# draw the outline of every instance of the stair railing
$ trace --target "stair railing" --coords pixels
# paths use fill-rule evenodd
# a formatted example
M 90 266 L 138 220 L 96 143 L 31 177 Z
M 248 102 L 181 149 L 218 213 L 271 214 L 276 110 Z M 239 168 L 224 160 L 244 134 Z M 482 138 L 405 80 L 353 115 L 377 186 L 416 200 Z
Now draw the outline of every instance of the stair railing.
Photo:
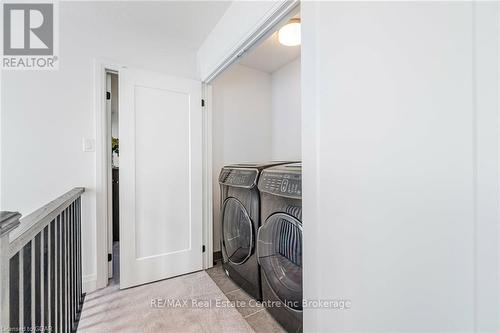
M 81 235 L 81 198 L 84 188 L 75 188 L 23 218 L 16 212 L 0 212 L 0 331 L 76 332 L 85 296 L 82 292 Z

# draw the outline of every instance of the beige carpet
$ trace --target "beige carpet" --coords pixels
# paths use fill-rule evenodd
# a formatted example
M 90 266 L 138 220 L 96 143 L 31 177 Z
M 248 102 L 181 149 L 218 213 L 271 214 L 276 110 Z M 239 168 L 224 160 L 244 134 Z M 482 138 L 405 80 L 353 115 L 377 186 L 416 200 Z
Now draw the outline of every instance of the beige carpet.
M 79 332 L 229 332 L 254 332 L 239 312 L 233 307 L 218 307 L 222 304 L 227 304 L 228 299 L 212 280 L 205 271 L 194 273 L 141 286 L 124 290 L 119 290 L 118 285 L 111 285 L 106 288 L 87 295 L 78 329 Z M 151 306 L 151 299 L 163 299 L 187 300 L 188 306 L 174 307 L 183 303 L 169 305 L 159 302 L 160 306 Z M 202 304 L 212 306 L 208 308 L 200 308 Z M 198 305 L 193 306 L 193 300 Z

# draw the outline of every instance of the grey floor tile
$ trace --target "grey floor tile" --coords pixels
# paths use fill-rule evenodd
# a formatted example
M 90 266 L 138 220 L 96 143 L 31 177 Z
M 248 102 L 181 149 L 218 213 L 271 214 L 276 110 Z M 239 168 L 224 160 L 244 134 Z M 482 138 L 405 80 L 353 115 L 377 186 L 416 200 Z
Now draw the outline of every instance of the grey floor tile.
M 276 320 L 271 316 L 267 310 L 263 309 L 263 310 L 257 312 L 245 318 L 249 325 L 253 328 L 255 332 L 260 333 L 287 333 Z
M 220 261 L 218 264 L 206 271 L 207 273 L 230 301 L 234 303 L 238 311 L 245 319 L 255 332 L 270 333 L 285 333 L 286 331 L 282 327 L 270 314 L 263 306 L 261 303 L 258 303 L 229 278 L 225 274 Z
M 211 268 L 207 269 L 206 271 L 209 276 L 214 277 L 225 276 L 225 272 L 224 271 L 221 263 L 219 261 L 216 265 Z
M 224 272 L 222 268 L 222 265 L 218 265 L 206 270 L 207 273 L 221 290 L 222 290 L 223 293 L 226 293 L 234 291 L 240 288 L 240 287 L 231 280 Z
M 254 299 L 241 289 L 239 289 L 225 294 L 228 299 L 234 303 L 237 310 L 241 313 L 244 318 L 255 313 L 260 310 L 264 309 L 264 306 L 259 302 Z
M 226 276 L 224 274 L 224 276 L 217 278 L 212 277 L 217 286 L 221 289 L 223 293 L 226 293 L 234 291 L 240 288 L 239 287 L 239 286 Z
M 77 332 L 101 333 L 128 332 L 132 333 L 143 332 L 229 332 L 252 332 L 251 328 L 238 311 L 230 307 L 195 307 L 191 306 L 171 307 L 157 307 L 151 306 L 153 299 L 184 299 L 189 301 L 200 300 L 209 300 L 211 304 L 216 304 L 222 301 L 229 302 L 227 298 L 210 277 L 204 272 L 195 272 L 195 273 L 123 290 L 116 284 L 89 294 L 84 303 L 82 315 Z

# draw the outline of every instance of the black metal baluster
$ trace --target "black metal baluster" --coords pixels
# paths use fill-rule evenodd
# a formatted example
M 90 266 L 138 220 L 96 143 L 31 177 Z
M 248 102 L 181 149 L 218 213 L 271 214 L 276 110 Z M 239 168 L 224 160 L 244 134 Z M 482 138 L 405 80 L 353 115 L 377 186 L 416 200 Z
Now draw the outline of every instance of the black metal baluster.
M 67 268 L 66 274 L 67 278 L 66 286 L 67 314 L 68 322 L 67 332 L 71 332 L 72 330 L 71 305 L 72 307 L 70 294 L 71 278 L 71 240 L 69 236 L 70 232 L 71 224 L 71 205 L 67 207 L 66 234 L 66 239 L 67 243 L 66 244 L 67 254 L 66 258 Z
M 41 279 L 41 260 L 40 262 L 41 254 L 41 235 L 40 233 L 35 236 L 34 243 L 35 249 L 34 247 L 34 251 L 35 257 L 31 260 L 34 260 L 34 266 L 35 268 L 34 273 L 34 277 L 35 287 L 33 291 L 34 295 L 34 322 L 35 328 L 41 326 L 41 311 L 42 313 L 41 304 L 41 291 L 39 287 Z
M 58 255 L 57 255 L 59 263 L 58 268 L 59 269 L 57 277 L 58 291 L 58 309 L 57 313 L 58 319 L 57 328 L 57 332 L 62 332 L 63 330 L 64 317 L 63 314 L 63 280 L 63 262 L 64 264 L 63 255 L 63 236 L 62 238 L 63 232 L 63 211 L 59 217 L 57 234 L 58 240 Z
M 32 328 L 31 303 L 32 299 L 31 294 L 32 293 L 31 286 L 32 282 L 31 281 L 32 267 L 31 263 L 32 257 L 31 252 L 32 254 L 32 242 L 30 242 L 24 246 L 22 250 L 23 254 L 23 317 L 22 329 L 27 330 Z
M 67 279 L 66 272 L 66 256 L 67 252 L 66 247 L 66 229 L 67 213 L 65 209 L 62 214 L 61 233 L 61 247 L 62 251 L 61 255 L 62 267 L 61 274 L 62 278 L 61 285 L 61 292 L 62 306 L 61 311 L 62 321 L 61 332 L 67 332 L 67 315 L 66 308 L 67 310 L 66 291 L 66 283 Z
M 74 201 L 72 204 L 72 224 L 71 222 L 72 230 L 71 234 L 72 242 L 71 241 L 72 249 L 72 276 L 73 274 L 72 283 L 72 291 L 71 295 L 72 299 L 73 309 L 72 316 L 73 314 L 73 331 L 77 330 L 76 329 L 77 308 L 78 308 L 76 296 L 76 257 L 75 244 L 76 240 L 75 233 L 76 208 L 76 204 Z
M 51 310 L 51 324 L 52 332 L 57 332 L 58 312 L 58 271 L 59 267 L 58 246 L 58 226 L 59 216 L 57 216 L 52 223 L 52 226 L 50 230 L 51 245 Z
M 19 257 L 20 255 L 18 251 L 10 260 L 9 263 L 9 275 L 10 283 L 9 290 L 10 304 L 9 309 L 10 313 L 9 316 L 10 324 L 10 328 L 14 331 L 19 331 L 19 309 L 20 305 L 19 294 L 19 281 L 20 277 L 19 264 Z
M 78 303 L 77 288 L 78 275 L 77 268 L 77 235 L 76 230 L 77 208 L 76 199 L 73 204 L 74 206 L 74 217 L 72 225 L 73 225 L 73 272 L 74 276 L 73 287 L 73 301 L 75 306 L 74 309 L 74 320 L 75 318 L 74 330 L 76 331 L 78 319 L 79 301 Z
M 69 241 L 70 249 L 70 288 L 69 297 L 71 306 L 70 309 L 71 324 L 70 326 L 72 331 L 74 330 L 74 326 L 75 314 L 74 315 L 75 306 L 73 290 L 74 278 L 74 271 L 73 273 L 74 264 L 73 241 L 74 243 L 73 234 L 74 209 L 73 202 L 70 206 L 70 210 L 71 214 L 70 213 L 69 228 L 69 235 L 70 243 Z
M 45 330 L 49 325 L 50 319 L 49 320 L 50 310 L 50 288 L 49 284 L 50 274 L 50 266 L 49 259 L 50 261 L 49 246 L 49 232 L 50 224 L 44 228 L 42 235 L 43 235 L 43 283 L 41 287 L 44 292 L 43 305 L 43 325 Z
M 78 266 L 79 272 L 78 276 L 79 282 L 79 289 L 78 294 L 79 298 L 80 310 L 83 302 L 83 296 L 84 298 L 82 291 L 83 288 L 82 283 L 83 283 L 82 278 L 82 256 L 81 235 L 82 237 L 81 228 L 81 198 L 79 197 L 77 201 L 78 203 L 78 258 L 79 262 Z
M 74 262 L 73 267 L 74 278 L 73 285 L 73 297 L 75 306 L 74 310 L 74 314 L 75 322 L 74 328 L 76 331 L 78 319 L 78 311 L 79 307 L 77 293 L 77 281 L 78 277 L 77 272 L 77 239 L 76 228 L 77 208 L 76 201 L 75 199 L 74 205 L 74 209 L 73 232 L 73 258 Z
M 66 210 L 67 213 L 66 226 L 66 279 L 67 277 L 66 284 L 66 300 L 67 304 L 66 308 L 67 318 L 67 327 L 66 331 L 70 333 L 72 329 L 71 320 L 71 310 L 70 287 L 71 277 L 70 273 L 71 269 L 70 268 L 70 240 L 69 236 L 70 230 L 71 215 L 70 206 Z
M 71 332 L 72 328 L 71 321 L 71 306 L 70 289 L 71 277 L 70 270 L 71 272 L 70 266 L 71 268 L 70 261 L 71 256 L 70 249 L 70 236 L 69 238 L 70 230 L 71 214 L 70 207 L 67 208 L 66 232 L 66 265 L 67 263 L 66 270 L 66 274 L 67 278 L 66 283 L 66 292 L 67 310 L 66 308 L 67 314 L 67 332 Z
M 66 307 L 67 321 L 67 325 L 66 332 L 71 332 L 71 315 L 70 284 L 71 279 L 70 272 L 70 240 L 69 236 L 71 216 L 70 207 L 66 209 L 67 216 L 66 223 L 66 300 L 67 304 Z
M 71 230 L 72 212 L 72 208 L 71 203 L 68 208 L 67 232 L 67 236 L 68 244 L 67 248 L 68 250 L 68 277 L 68 284 L 67 288 L 68 292 L 67 298 L 68 302 L 68 325 L 69 329 L 68 332 L 71 332 L 73 329 L 72 306 L 73 306 L 72 302 L 71 291 L 72 276 L 71 271 Z
M 49 289 L 50 295 L 50 320 L 47 326 L 49 331 L 55 331 L 56 327 L 56 314 L 57 310 L 56 296 L 57 292 L 56 275 L 56 267 L 57 263 L 56 256 L 56 243 L 57 243 L 55 230 L 56 228 L 56 219 L 50 223 L 49 228 L 49 232 L 50 244 L 49 242 L 50 250 L 50 285 Z
M 66 305 L 65 309 L 66 315 L 66 332 L 70 332 L 71 330 L 70 306 L 69 291 L 69 283 L 70 279 L 69 272 L 69 259 L 70 255 L 69 250 L 69 239 L 68 235 L 69 233 L 69 229 L 70 213 L 69 208 L 66 208 L 65 232 L 65 249 L 66 253 L 65 258 L 66 268 L 65 273 L 66 277 L 65 286 L 65 295 Z

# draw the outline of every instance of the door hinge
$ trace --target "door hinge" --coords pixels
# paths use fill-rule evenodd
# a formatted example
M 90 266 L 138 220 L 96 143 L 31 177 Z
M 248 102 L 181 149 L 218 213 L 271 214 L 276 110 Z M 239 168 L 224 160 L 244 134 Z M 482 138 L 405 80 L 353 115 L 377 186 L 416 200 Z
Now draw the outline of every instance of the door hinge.
M 111 262 L 112 260 L 112 254 L 110 253 L 108 253 L 108 262 Z
M 106 99 L 109 100 L 111 99 L 111 93 L 110 92 L 106 92 Z
M 204 107 L 205 105 L 205 100 L 203 99 L 201 99 L 201 106 Z
M 202 244 L 202 253 L 204 253 L 206 249 L 204 244 L 203 246 Z

